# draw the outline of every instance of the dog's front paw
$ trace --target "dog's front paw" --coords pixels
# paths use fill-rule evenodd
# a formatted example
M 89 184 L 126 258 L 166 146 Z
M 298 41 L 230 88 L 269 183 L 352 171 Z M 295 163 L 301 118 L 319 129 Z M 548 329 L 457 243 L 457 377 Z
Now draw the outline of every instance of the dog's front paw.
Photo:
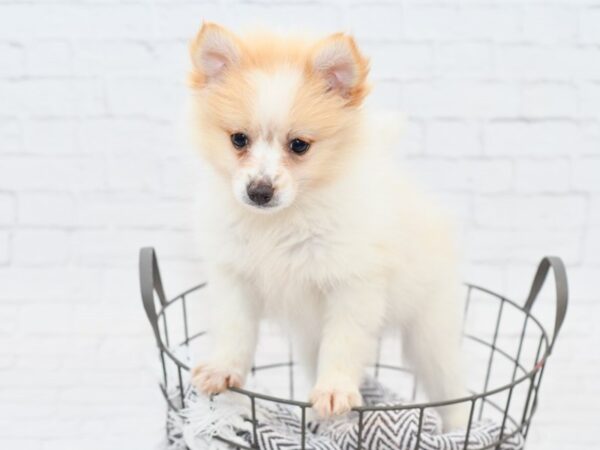
M 321 386 L 317 385 L 312 392 L 310 398 L 313 408 L 321 418 L 328 418 L 335 415 L 340 415 L 349 412 L 353 407 L 362 405 L 362 397 L 357 387 L 353 387 L 341 385 L 331 385 Z
M 191 380 L 195 387 L 202 392 L 207 395 L 220 393 L 231 387 L 240 387 L 243 385 L 244 377 L 241 372 L 235 368 L 227 367 L 209 363 L 207 364 L 200 364 L 191 370 Z

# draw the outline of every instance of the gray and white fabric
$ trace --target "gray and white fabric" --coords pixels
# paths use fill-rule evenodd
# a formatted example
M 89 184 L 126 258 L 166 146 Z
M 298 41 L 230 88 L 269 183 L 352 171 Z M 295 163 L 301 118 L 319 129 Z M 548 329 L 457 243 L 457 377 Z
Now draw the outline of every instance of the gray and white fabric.
M 186 396 L 186 410 L 180 415 L 171 418 L 170 431 L 175 446 L 183 443 L 193 450 L 211 448 L 212 437 L 217 434 L 244 445 L 251 446 L 254 438 L 249 407 L 226 395 L 217 396 L 211 401 L 197 394 L 194 389 L 188 389 Z M 399 411 L 373 411 L 363 413 L 362 448 L 366 450 L 416 450 L 419 422 L 419 410 L 403 410 Z M 259 449 L 267 450 L 301 450 L 301 420 L 299 407 L 263 401 L 256 401 L 257 423 L 256 436 Z M 313 450 L 357 450 L 359 429 L 357 412 L 329 421 L 308 420 L 305 438 L 305 448 Z M 427 408 L 423 415 L 419 450 L 463 450 L 465 441 L 465 431 L 441 433 L 441 418 L 433 409 Z M 499 438 L 502 426 L 489 420 L 483 420 L 472 423 L 467 449 L 472 450 L 484 448 Z M 397 395 L 373 379 L 366 379 L 361 388 L 364 404 L 371 406 L 396 405 L 403 402 Z M 507 425 L 503 436 L 512 435 L 501 446 L 501 450 L 521 450 L 525 444 L 520 433 L 516 433 Z

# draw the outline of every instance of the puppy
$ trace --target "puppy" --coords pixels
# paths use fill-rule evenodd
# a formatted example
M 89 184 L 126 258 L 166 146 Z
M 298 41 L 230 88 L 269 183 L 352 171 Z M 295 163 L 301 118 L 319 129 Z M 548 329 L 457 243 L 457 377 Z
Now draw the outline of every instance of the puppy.
M 192 128 L 210 172 L 204 192 L 206 199 L 202 212 L 203 248 L 209 267 L 209 289 L 216 305 L 211 332 L 214 339 L 213 357 L 193 370 L 193 382 L 201 391 L 211 394 L 242 385 L 252 363 L 260 318 L 275 317 L 291 331 L 302 360 L 315 381 L 310 400 L 317 413 L 324 417 L 345 413 L 362 402 L 358 387 L 365 367 L 375 356 L 378 338 L 386 326 L 400 328 L 404 347 L 431 400 L 444 400 L 465 395 L 459 353 L 459 280 L 453 239 L 449 225 L 430 201 L 394 169 L 393 156 L 383 131 L 360 106 L 368 93 L 368 63 L 351 37 L 340 33 L 316 41 L 257 34 L 241 38 L 218 25 L 205 23 L 191 45 Z M 462 405 L 441 409 L 446 430 L 464 425 L 467 415 Z

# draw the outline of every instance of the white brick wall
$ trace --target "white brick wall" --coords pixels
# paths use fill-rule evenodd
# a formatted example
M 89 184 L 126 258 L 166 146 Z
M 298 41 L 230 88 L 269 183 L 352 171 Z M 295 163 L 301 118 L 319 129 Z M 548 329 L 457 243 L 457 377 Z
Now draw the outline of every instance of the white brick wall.
M 440 194 L 442 201 L 458 216 L 464 244 L 469 278 L 522 299 L 537 261 L 542 254 L 559 253 L 569 265 L 572 299 L 570 315 L 545 377 L 541 405 L 530 436 L 529 449 L 593 450 L 600 445 L 596 431 L 600 408 L 600 328 L 596 324 L 600 308 L 600 0 L 477 0 L 379 1 L 355 0 L 350 6 L 341 0 L 256 2 L 239 0 L 200 1 L 0 0 L 0 449 L 153 449 L 161 434 L 163 409 L 151 372 L 152 340 L 140 306 L 136 273 L 137 249 L 144 244 L 158 247 L 167 288 L 173 294 L 201 277 L 200 253 L 193 245 L 193 182 L 198 162 L 180 141 L 179 118 L 185 93 L 186 43 L 204 18 L 236 26 L 253 23 L 328 31 L 343 29 L 353 32 L 372 59 L 375 104 L 402 110 L 408 115 L 407 134 L 398 156 Z

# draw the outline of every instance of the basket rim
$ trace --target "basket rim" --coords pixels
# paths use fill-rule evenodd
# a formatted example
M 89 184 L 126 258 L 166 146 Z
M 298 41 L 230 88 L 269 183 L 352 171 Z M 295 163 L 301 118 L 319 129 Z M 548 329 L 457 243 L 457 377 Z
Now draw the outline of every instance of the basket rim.
M 514 359 L 501 349 L 472 335 L 464 334 L 465 337 L 492 348 L 517 365 L 523 374 L 518 377 L 513 377 L 512 381 L 492 389 L 457 398 L 440 401 L 373 406 L 355 406 L 351 410 L 360 413 L 379 411 L 400 411 L 412 409 L 420 409 L 436 408 L 463 403 L 473 403 L 481 399 L 490 402 L 487 398 L 505 391 L 510 391 L 527 380 L 532 380 L 543 369 L 552 349 L 548 334 L 542 323 L 531 313 L 530 309 L 492 290 L 473 283 L 462 283 L 470 290 L 476 290 L 489 295 L 525 314 L 526 320 L 531 320 L 536 324 L 541 334 L 540 339 L 540 350 L 543 343 L 544 349 L 543 354 L 539 355 L 532 369 L 527 370 Z M 306 408 L 313 407 L 310 402 L 279 397 L 244 388 L 229 387 L 228 391 L 234 392 L 249 398 Z M 193 340 L 205 335 L 207 331 L 201 331 L 190 336 L 173 347 L 166 345 L 161 340 L 157 342 L 161 349 L 173 363 L 186 372 L 190 371 L 191 367 L 182 361 L 173 353 L 172 349 L 187 345 Z M 157 319 L 164 318 L 167 309 L 190 294 L 199 291 L 207 286 L 208 282 L 202 282 L 163 302 L 157 313 Z M 253 367 L 255 371 L 276 367 L 286 367 L 291 363 L 279 363 Z M 408 371 L 410 370 L 399 366 L 389 367 L 391 369 Z

